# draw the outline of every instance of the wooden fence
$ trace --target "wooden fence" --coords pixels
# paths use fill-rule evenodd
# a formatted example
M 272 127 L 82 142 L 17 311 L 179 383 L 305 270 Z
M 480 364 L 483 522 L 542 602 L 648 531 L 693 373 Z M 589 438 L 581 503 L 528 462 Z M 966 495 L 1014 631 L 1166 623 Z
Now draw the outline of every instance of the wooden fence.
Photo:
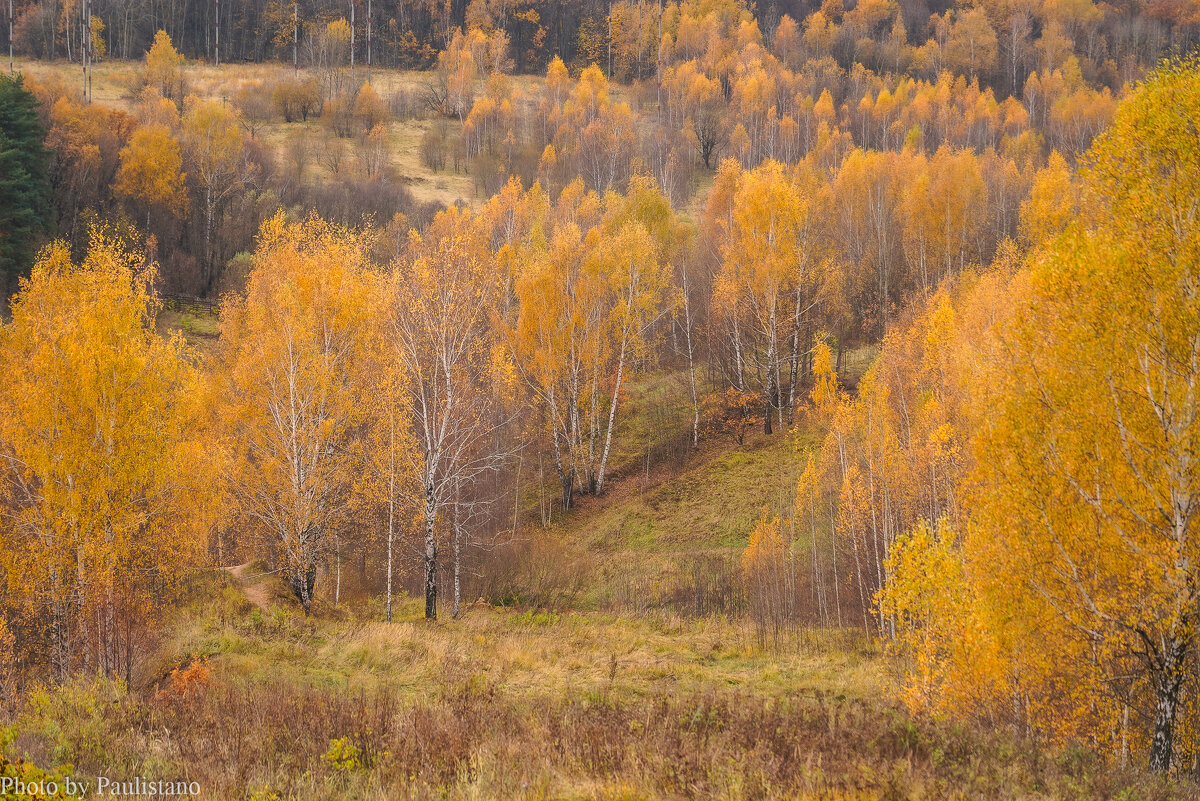
M 197 316 L 205 316 L 214 317 L 218 315 L 220 303 L 216 300 L 187 295 L 173 295 L 160 295 L 159 298 L 166 309 L 179 312 L 185 312 Z

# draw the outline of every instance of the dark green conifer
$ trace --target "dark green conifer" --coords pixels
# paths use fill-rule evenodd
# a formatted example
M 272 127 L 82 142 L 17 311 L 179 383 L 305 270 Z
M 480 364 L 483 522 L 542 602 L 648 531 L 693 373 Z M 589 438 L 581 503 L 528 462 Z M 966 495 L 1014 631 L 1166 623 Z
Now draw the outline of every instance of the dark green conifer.
M 50 154 L 44 145 L 45 131 L 36 113 L 37 99 L 24 87 L 22 76 L 0 76 L 0 274 L 14 274 L 26 272 L 34 260 L 36 247 L 51 218 L 51 190 L 48 167 Z

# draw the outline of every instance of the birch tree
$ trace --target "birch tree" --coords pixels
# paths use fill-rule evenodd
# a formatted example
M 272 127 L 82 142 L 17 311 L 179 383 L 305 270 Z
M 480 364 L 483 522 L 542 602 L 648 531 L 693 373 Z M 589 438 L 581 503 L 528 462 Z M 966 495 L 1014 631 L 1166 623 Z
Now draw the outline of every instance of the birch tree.
M 381 328 L 371 347 L 362 369 L 364 385 L 371 400 L 362 437 L 358 444 L 363 467 L 355 491 L 361 507 L 381 521 L 381 535 L 386 547 L 385 576 L 385 620 L 392 622 L 396 565 L 406 521 L 410 521 L 419 510 L 414 501 L 420 494 L 412 467 L 415 444 L 411 432 L 411 409 L 408 405 L 407 377 L 395 350 L 391 347 L 385 329 Z
M 196 375 L 181 339 L 162 339 L 153 329 L 158 307 L 150 292 L 156 269 L 107 234 L 93 230 L 85 262 L 75 266 L 64 243 L 46 249 L 13 302 L 12 319 L 0 333 L 0 362 L 6 379 L 0 389 L 0 559 L 4 569 L 9 601 L 28 616 L 29 631 L 43 635 L 49 679 L 62 682 L 76 669 L 129 678 L 141 645 L 185 569 L 198 559 L 199 532 L 172 514 L 183 508 L 183 497 L 201 488 L 187 484 L 186 444 L 190 421 L 195 420 Z
M 406 373 L 405 403 L 412 411 L 412 467 L 418 478 L 422 500 L 425 618 L 437 618 L 439 531 L 451 523 L 444 518 L 464 489 L 468 490 L 482 474 L 497 469 L 498 459 L 487 447 L 496 427 L 488 375 L 494 332 L 492 310 L 495 301 L 497 276 L 483 233 L 467 211 L 452 209 L 440 213 L 424 236 L 411 232 L 409 253 L 393 270 L 390 304 L 385 322 L 389 345 Z
M 328 554 L 336 528 L 345 524 L 348 497 L 358 465 L 349 446 L 366 417 L 359 370 L 372 328 L 372 299 L 377 291 L 361 236 L 313 217 L 301 223 L 288 223 L 281 213 L 263 224 L 245 296 L 232 296 L 223 304 L 221 369 L 230 444 L 238 454 L 238 465 L 229 485 L 239 516 L 254 526 L 267 557 L 282 574 L 307 613 L 315 599 L 317 568 Z
M 203 232 L 202 287 L 206 290 L 212 286 L 218 261 L 213 237 L 215 224 L 225 202 L 247 186 L 254 176 L 255 170 L 245 145 L 245 137 L 236 112 L 216 101 L 201 100 L 191 95 L 185 102 L 185 110 L 182 120 L 182 137 L 191 174 L 198 185 L 202 196 Z
M 1083 216 L 1032 264 L 1030 290 L 1012 334 L 1013 363 L 993 379 L 998 416 L 983 442 L 994 456 L 982 464 L 986 485 L 981 513 L 996 531 L 1011 553 L 1004 557 L 1005 575 L 1021 582 L 1032 603 L 1044 604 L 1062 626 L 1062 639 L 1078 653 L 1070 669 L 1113 692 L 1135 668 L 1147 692 L 1148 762 L 1152 771 L 1168 771 L 1174 762 L 1184 682 L 1192 672 L 1200 592 L 1198 521 L 1200 506 L 1200 411 L 1197 393 L 1200 386 L 1200 149 L 1193 122 L 1200 116 L 1200 65 L 1194 60 L 1168 63 L 1123 105 L 1109 131 L 1098 138 L 1083 173 Z
M 548 244 L 535 239 L 527 241 L 524 267 L 515 284 L 518 306 L 509 341 L 521 374 L 541 406 L 552 442 L 564 509 L 570 509 L 576 491 L 602 493 L 613 439 L 619 420 L 620 392 L 635 356 L 643 354 L 652 340 L 653 325 L 668 311 L 675 296 L 669 291 L 672 271 L 666 259 L 684 238 L 665 200 L 649 180 L 640 178 L 632 181 L 628 195 L 609 194 L 602 206 L 595 193 L 585 192 L 578 181 L 564 191 L 547 225 L 551 231 Z

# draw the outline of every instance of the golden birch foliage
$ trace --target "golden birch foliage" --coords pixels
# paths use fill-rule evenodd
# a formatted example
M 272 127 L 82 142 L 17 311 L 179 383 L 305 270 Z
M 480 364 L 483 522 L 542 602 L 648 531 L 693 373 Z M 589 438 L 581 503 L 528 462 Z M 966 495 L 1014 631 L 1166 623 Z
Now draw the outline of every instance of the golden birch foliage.
M 242 167 L 246 138 L 238 121 L 237 113 L 216 101 L 203 100 L 194 96 L 188 96 L 182 121 L 183 136 L 202 187 L 208 192 L 222 196 L 225 182 L 237 180 L 236 175 Z
M 563 507 L 570 507 L 577 482 L 585 491 L 602 491 L 607 457 L 616 425 L 621 386 L 631 372 L 635 358 L 646 353 L 657 323 L 669 310 L 672 269 L 668 260 L 685 246 L 690 232 L 677 222 L 666 201 L 648 178 L 633 178 L 627 196 L 611 193 L 602 201 L 579 180 L 565 187 L 553 209 L 546 209 L 538 188 L 530 192 L 530 212 L 546 215 L 544 220 L 530 221 L 530 236 L 522 243 L 519 270 L 513 285 L 517 308 L 509 331 L 515 366 L 544 409 L 563 492 Z
M 767 409 L 764 419 L 767 432 L 771 432 L 771 409 L 777 409 L 781 426 L 785 407 L 790 423 L 798 378 L 799 349 L 812 335 L 801 331 L 805 325 L 805 312 L 818 288 L 815 261 L 810 253 L 809 230 L 813 221 L 808 199 L 816 192 L 811 176 L 807 171 L 786 172 L 781 164 L 770 159 L 754 170 L 739 174 L 735 165 L 726 161 L 719 172 L 706 211 L 705 229 L 716 237 L 723 263 L 714 279 L 712 307 L 717 319 L 725 326 L 734 349 L 734 386 L 745 390 L 747 378 L 755 379 Z
M 197 380 L 180 338 L 166 340 L 155 334 L 154 267 L 99 230 L 92 232 L 85 262 L 73 265 L 66 245 L 55 243 L 44 251 L 12 304 L 12 319 L 0 335 L 0 359 L 6 379 L 0 391 L 0 443 L 7 506 L 0 532 L 9 597 L 42 628 L 57 676 L 85 664 L 110 672 L 127 671 L 130 640 L 164 603 L 181 571 L 198 557 L 189 521 L 175 517 L 189 488 L 184 457 Z
M 396 265 L 387 319 L 389 343 L 409 376 L 405 388 L 412 413 L 414 441 L 413 468 L 418 475 L 423 498 L 424 559 L 427 619 L 437 617 L 439 536 L 448 507 L 461 501 L 463 492 L 499 463 L 497 434 L 506 391 L 496 392 L 498 377 L 489 373 L 494 365 L 493 318 L 500 276 L 487 244 L 484 228 L 468 211 L 452 208 L 439 213 L 425 234 L 410 233 L 410 256 Z M 456 578 L 462 530 L 454 529 L 454 566 Z M 454 610 L 458 613 L 458 582 L 454 581 Z
M 1084 165 L 1081 219 L 1031 260 L 1028 288 L 1009 336 L 1013 359 L 988 382 L 995 417 L 980 439 L 978 516 L 989 532 L 979 543 L 1007 585 L 989 587 L 997 602 L 1011 596 L 1044 614 L 1012 620 L 1013 636 L 1029 650 L 1037 651 L 1044 635 L 1033 623 L 1049 616 L 1079 660 L 1046 655 L 1044 681 L 1093 688 L 1088 696 L 1069 695 L 1058 704 L 1059 713 L 1082 713 L 1086 730 L 1103 742 L 1117 726 L 1115 705 L 1103 703 L 1101 688 L 1124 699 L 1153 722 L 1137 742 L 1155 769 L 1169 768 L 1177 735 L 1179 702 L 1191 665 L 1200 588 L 1195 579 L 1200 478 L 1194 459 L 1200 444 L 1196 386 L 1200 378 L 1200 222 L 1195 213 L 1200 190 L 1200 143 L 1195 135 L 1195 120 L 1200 117 L 1200 69 L 1194 60 L 1168 63 L 1122 105 L 1110 129 L 1097 140 Z
M 769 515 L 768 509 L 764 509 L 760 519 L 752 531 L 746 548 L 741 557 L 742 569 L 748 573 L 768 569 L 774 566 L 782 559 L 783 543 L 780 532 L 780 519 Z
M 1037 171 L 1029 197 L 1021 204 L 1020 231 L 1022 238 L 1031 245 L 1039 246 L 1059 235 L 1073 218 L 1076 212 L 1075 192 L 1070 169 L 1063 158 L 1056 150 L 1050 154 L 1047 166 Z
M 1194 460 L 1200 434 L 1195 388 L 1200 378 L 1200 303 L 1195 288 L 1200 267 L 1200 231 L 1194 211 L 1200 192 L 1200 145 L 1193 132 L 1200 113 L 1200 70 L 1195 60 L 1169 63 L 1133 93 L 1085 159 L 1079 190 L 1079 217 L 1070 220 L 1075 194 L 1061 161 L 1049 166 L 1024 213 L 1029 240 L 1042 242 L 1023 271 L 1008 279 L 1017 257 L 1010 243 L 999 248 L 997 270 L 951 298 L 935 298 L 924 314 L 922 338 L 890 337 L 879 363 L 861 384 L 856 423 L 834 428 L 842 454 L 844 441 L 870 443 L 879 411 L 879 369 L 929 390 L 926 399 L 904 404 L 915 435 L 900 441 L 916 472 L 934 475 L 940 462 L 945 482 L 916 478 L 969 515 L 953 526 L 918 504 L 887 552 L 887 584 L 878 597 L 881 615 L 896 620 L 896 647 L 908 657 L 906 699 L 914 707 L 946 712 L 966 709 L 992 720 L 1005 720 L 1058 744 L 1084 739 L 1117 762 L 1129 751 L 1157 771 L 1188 762 L 1196 745 L 1195 721 L 1184 713 L 1195 683 L 1197 486 Z M 862 484 L 876 468 L 863 462 L 843 470 L 842 529 L 852 535 L 864 525 Z M 903 496 L 895 493 L 888 506 L 903 505 Z
M 997 702 L 1011 697 L 1008 668 L 985 607 L 977 603 L 956 532 L 944 517 L 934 525 L 923 519 L 897 539 L 887 559 L 888 583 L 876 599 L 886 617 L 896 620 L 897 636 L 889 642 L 889 649 L 903 657 L 906 678 L 901 697 L 912 711 L 946 715 L 973 716 L 990 722 Z
M 384 552 L 385 596 L 387 620 L 391 620 L 393 596 L 400 586 L 401 566 L 408 566 L 404 558 L 413 546 L 411 532 L 420 517 L 419 502 L 422 492 L 413 461 L 416 445 L 412 431 L 412 409 L 407 372 L 396 351 L 387 340 L 384 327 L 380 326 L 357 370 L 365 398 L 370 398 L 363 426 L 351 446 L 356 466 L 348 511 L 359 525 L 360 536 L 368 532 L 375 548 Z
M 779 517 L 770 515 L 765 507 L 760 519 L 751 533 L 748 544 L 741 557 L 742 572 L 747 591 L 751 614 L 760 640 L 770 633 L 777 638 L 793 617 L 795 592 L 791 542 L 785 542 Z
M 314 218 L 290 224 L 281 213 L 263 224 L 245 296 L 229 298 L 223 305 L 221 371 L 229 440 L 238 462 L 229 484 L 240 519 L 252 527 L 266 556 L 279 568 L 306 610 L 314 599 L 316 568 L 327 553 L 335 528 L 344 523 L 348 494 L 357 469 L 349 444 L 368 415 L 362 387 L 362 362 L 376 322 L 379 281 L 371 273 L 364 236 Z
M 155 88 L 165 97 L 179 97 L 182 89 L 182 66 L 184 62 L 183 56 L 174 48 L 169 35 L 163 30 L 159 30 L 155 35 L 152 45 L 146 55 L 144 79 L 147 84 Z
M 789 282 L 799 279 L 795 272 L 801 260 L 801 234 L 804 223 L 804 210 L 799 193 L 794 191 L 778 162 L 769 161 L 756 170 L 746 173 L 733 202 L 733 227 L 726 257 L 740 269 L 751 293 L 763 295 L 763 305 L 773 303 L 778 294 Z
M 163 97 L 155 87 L 147 86 L 141 93 L 134 111 L 136 117 L 144 126 L 161 125 L 173 133 L 178 130 L 180 122 L 179 108 L 173 100 Z
M 949 282 L 920 307 L 912 323 L 896 327 L 886 336 L 880 357 L 859 383 L 857 398 L 838 397 L 823 414 L 817 400 L 827 368 L 820 366 L 826 356 L 814 352 L 816 420 L 828 421 L 829 430 L 820 457 L 823 482 L 836 497 L 836 529 L 841 551 L 855 558 L 850 595 L 876 614 L 876 622 L 890 636 L 894 624 L 903 642 L 905 622 L 877 591 L 891 592 L 895 581 L 889 559 L 897 543 L 923 521 L 943 520 L 954 531 L 966 525 L 961 497 L 963 483 L 972 465 L 970 439 L 979 411 L 974 404 L 974 388 L 982 369 L 996 359 L 993 326 L 1005 317 L 1011 268 L 1011 246 L 1001 248 L 1008 256 L 981 278 L 968 271 Z
M 375 126 L 384 124 L 390 119 L 390 114 L 386 104 L 370 84 L 364 82 L 354 100 L 353 112 L 358 124 L 359 129 L 363 131 L 371 131 Z
M 820 416 L 825 417 L 830 414 L 834 406 L 839 401 L 838 379 L 834 365 L 833 353 L 826 342 L 818 341 L 813 349 L 812 381 L 813 385 L 810 396 L 813 405 Z
M 165 125 L 155 123 L 138 128 L 120 153 L 121 165 L 117 173 L 113 191 L 119 196 L 129 198 L 148 206 L 161 205 L 177 217 L 187 213 L 188 201 L 185 181 L 186 175 L 182 170 L 182 157 L 179 143 Z

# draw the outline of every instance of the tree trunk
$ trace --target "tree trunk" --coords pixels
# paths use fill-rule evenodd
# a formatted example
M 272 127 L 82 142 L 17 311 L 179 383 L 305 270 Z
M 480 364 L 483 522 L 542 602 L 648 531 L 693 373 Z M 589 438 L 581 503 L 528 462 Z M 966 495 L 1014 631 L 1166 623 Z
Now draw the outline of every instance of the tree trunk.
M 612 78 L 613 61 L 612 46 L 612 9 L 613 5 L 611 1 L 609 2 L 608 25 L 608 35 L 607 58 L 608 62 L 606 76 L 611 82 Z
M 562 501 L 564 511 L 568 511 L 572 506 L 575 475 L 574 466 L 568 471 L 564 463 L 559 433 L 556 397 L 552 389 L 549 396 L 550 420 L 556 467 L 562 490 Z
M 202 270 L 202 292 L 207 293 L 211 279 L 212 269 L 212 253 L 211 242 L 214 213 L 214 202 L 212 196 L 212 186 L 206 188 L 205 246 L 204 259 Z
M 387 538 L 387 556 L 386 607 L 386 622 L 392 622 L 393 588 L 394 521 L 395 515 L 395 484 L 394 445 L 394 425 L 389 431 L 389 469 L 388 525 Z
M 796 389 L 800 379 L 800 356 L 801 342 L 800 335 L 802 320 L 801 308 L 802 300 L 802 289 L 798 286 L 796 291 L 790 359 L 790 376 L 787 407 L 787 422 L 789 426 L 795 422 Z
M 831 537 L 831 550 L 832 572 L 834 582 L 835 598 L 835 602 L 838 624 L 839 629 L 843 627 L 843 622 L 840 598 L 840 591 L 838 575 L 837 554 L 837 537 Z M 832 528 L 834 518 L 831 501 L 831 512 L 830 519 Z
M 456 521 L 454 529 L 454 541 L 453 545 L 454 549 L 453 578 L 453 616 L 456 620 L 459 616 L 461 605 L 461 533 Z
M 1170 770 L 1175 740 L 1175 726 L 1180 690 L 1184 676 L 1184 656 L 1187 645 L 1183 638 L 1173 634 L 1164 644 L 1163 652 L 1159 658 L 1155 679 L 1156 701 L 1155 720 L 1149 760 L 1149 767 L 1152 772 L 1164 773 Z
M 340 604 L 340 589 L 342 569 L 342 564 L 341 543 L 339 538 L 336 550 L 336 554 L 335 558 L 336 564 L 335 597 L 334 602 L 335 608 Z
M 312 604 L 315 585 L 316 567 L 314 563 L 295 565 L 290 571 L 289 582 L 294 594 L 300 602 L 305 613 L 309 613 Z
M 690 312 L 689 291 L 686 268 L 681 270 L 683 285 L 683 297 L 685 317 L 685 339 L 687 351 L 689 382 L 693 408 L 692 435 L 692 447 L 698 447 L 698 434 L 699 422 L 698 399 L 695 375 L 694 356 L 692 337 L 692 322 Z
M 773 434 L 772 419 L 772 393 L 773 375 L 769 370 L 768 374 L 766 391 L 763 398 L 764 418 L 764 422 L 763 426 L 764 434 L 769 435 Z
M 766 371 L 767 371 L 764 402 L 764 434 L 769 435 L 773 433 L 772 413 L 776 404 L 776 398 L 780 390 L 778 383 L 778 355 L 776 310 L 773 300 L 769 320 L 769 335 Z
M 425 521 L 425 551 L 424 555 L 425 567 L 425 618 L 431 620 L 437 620 L 437 588 L 436 565 L 437 551 L 435 535 L 436 507 L 434 488 L 431 480 L 426 486 Z
M 604 448 L 601 457 L 597 479 L 595 493 L 598 495 L 602 493 L 607 461 L 610 451 L 618 400 L 622 382 L 624 364 L 629 336 L 627 327 L 623 336 L 618 361 L 618 366 L 610 408 Z

